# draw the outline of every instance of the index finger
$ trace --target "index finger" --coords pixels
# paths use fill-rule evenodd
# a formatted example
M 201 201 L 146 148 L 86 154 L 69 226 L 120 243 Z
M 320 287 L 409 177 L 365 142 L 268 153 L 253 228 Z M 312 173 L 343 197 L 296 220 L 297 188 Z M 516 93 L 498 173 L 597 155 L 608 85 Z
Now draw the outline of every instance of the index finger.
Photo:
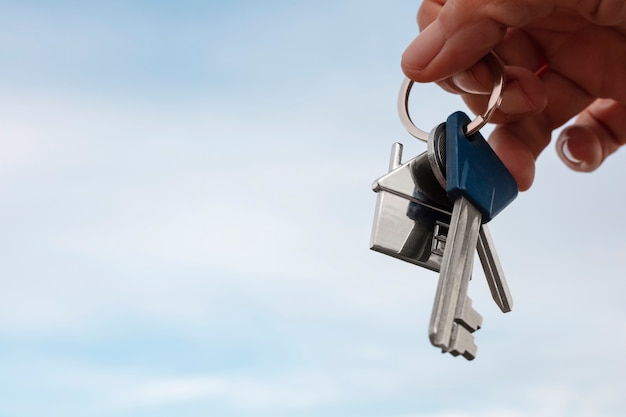
M 536 19 L 548 15 L 555 8 L 555 1 L 535 1 L 529 0 L 513 2 L 509 0 L 466 1 L 424 0 L 418 15 L 419 25 L 425 28 L 406 50 L 402 58 L 402 69 L 409 78 L 421 82 L 439 81 L 469 68 L 475 64 L 498 44 L 504 37 L 509 27 L 521 27 Z

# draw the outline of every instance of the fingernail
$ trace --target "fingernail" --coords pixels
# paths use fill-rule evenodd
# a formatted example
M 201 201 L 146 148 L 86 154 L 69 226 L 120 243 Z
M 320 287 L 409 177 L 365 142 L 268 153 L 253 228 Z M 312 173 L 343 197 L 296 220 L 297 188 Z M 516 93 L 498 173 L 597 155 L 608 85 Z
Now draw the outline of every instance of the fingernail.
M 443 47 L 445 43 L 445 37 L 439 26 L 438 22 L 435 21 L 423 30 L 407 48 L 402 57 L 402 65 L 405 70 L 421 71 L 436 57 Z
M 568 143 L 570 138 L 565 134 L 559 137 L 557 145 L 560 147 L 560 154 L 565 158 L 568 163 L 575 165 L 582 165 L 583 161 L 578 159 L 573 156 L 570 149 Z

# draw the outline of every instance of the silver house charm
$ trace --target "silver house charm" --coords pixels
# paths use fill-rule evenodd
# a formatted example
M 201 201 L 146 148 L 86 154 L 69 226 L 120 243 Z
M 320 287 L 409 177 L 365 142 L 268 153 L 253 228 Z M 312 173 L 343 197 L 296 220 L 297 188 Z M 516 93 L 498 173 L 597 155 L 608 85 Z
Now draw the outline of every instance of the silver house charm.
M 378 194 L 370 245 L 371 249 L 402 260 L 439 272 L 449 225 L 452 207 L 445 191 L 433 174 L 427 153 L 423 153 L 403 164 L 401 163 L 402 147 L 401 143 L 395 143 L 392 148 L 389 172 L 374 182 L 372 188 Z

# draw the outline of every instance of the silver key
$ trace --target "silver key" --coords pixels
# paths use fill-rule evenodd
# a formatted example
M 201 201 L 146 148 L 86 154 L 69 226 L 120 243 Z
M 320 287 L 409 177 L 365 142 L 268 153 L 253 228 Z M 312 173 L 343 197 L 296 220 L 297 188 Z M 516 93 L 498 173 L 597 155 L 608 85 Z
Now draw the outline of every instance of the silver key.
M 473 265 L 473 248 L 477 249 L 494 300 L 503 312 L 510 311 L 512 304 L 510 293 L 488 227 L 482 224 L 482 214 L 463 196 L 455 201 L 451 216 L 451 221 L 442 262 L 439 282 L 429 329 L 429 336 L 433 344 L 454 355 L 462 355 L 470 360 L 474 358 L 477 350 L 472 334 L 482 326 L 482 317 L 472 308 L 471 299 L 466 295 Z M 429 137 L 428 152 L 433 172 L 443 188 L 446 189 L 445 134 L 444 125 L 440 125 L 432 131 Z
M 470 279 L 473 260 L 461 272 L 458 290 L 440 278 L 440 286 L 449 286 L 446 290 L 442 289 L 444 297 L 449 297 L 442 303 L 451 303 L 450 306 L 456 304 L 452 322 L 449 317 L 443 318 L 443 305 L 434 307 L 430 334 L 432 343 L 455 356 L 461 355 L 470 361 L 475 358 L 477 350 L 472 333 L 481 328 L 482 324 L 482 316 L 473 309 L 471 299 L 467 294 L 467 289 Z M 503 312 L 511 311 L 512 305 L 512 298 L 488 228 L 485 224 L 480 224 L 478 232 L 477 249 L 494 300 Z M 464 232 L 465 236 L 460 239 L 448 233 L 448 241 L 459 241 L 463 239 L 472 240 L 474 233 L 469 225 Z M 447 331 L 436 327 L 443 322 L 448 322 L 450 331 L 448 337 Z M 442 266 L 447 262 L 455 263 L 451 253 L 450 260 L 444 259 Z M 451 225 L 451 230 L 455 230 L 459 233 L 458 226 Z M 449 279 L 450 275 L 448 272 L 441 274 Z M 463 258 L 467 254 L 458 254 L 459 258 Z M 455 296 L 449 292 L 456 292 L 456 302 L 453 297 Z M 441 298 L 438 290 L 436 300 Z M 449 344 L 444 344 L 449 336 Z M 474 258 L 468 253 L 469 258 Z M 451 310 L 446 311 L 450 314 Z M 434 317 L 438 314 L 439 318 Z
M 466 198 L 460 197 L 455 201 L 453 209 L 440 272 L 440 277 L 435 298 L 429 329 L 429 336 L 432 344 L 441 348 L 443 352 L 449 352 L 453 354 L 460 354 L 471 360 L 476 356 L 476 346 L 473 341 L 472 333 L 478 329 L 482 323 L 482 317 L 471 307 L 471 301 L 467 295 L 467 290 L 473 266 L 474 252 L 477 244 L 481 222 L 481 214 Z

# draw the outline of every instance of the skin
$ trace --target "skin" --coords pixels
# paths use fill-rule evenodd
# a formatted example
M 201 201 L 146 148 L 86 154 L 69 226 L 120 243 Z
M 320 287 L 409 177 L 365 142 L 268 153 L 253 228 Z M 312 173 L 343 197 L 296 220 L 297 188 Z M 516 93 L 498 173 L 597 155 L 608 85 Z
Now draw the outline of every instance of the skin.
M 552 131 L 574 118 L 574 122 L 564 128 L 557 141 L 557 151 L 566 165 L 575 170 L 586 172 L 593 171 L 611 154 L 626 142 L 626 2 L 621 0 L 424 0 L 418 14 L 418 22 L 421 32 L 402 55 L 402 69 L 408 77 L 418 82 L 436 82 L 448 91 L 461 95 L 472 111 L 481 114 L 485 109 L 492 82 L 491 74 L 481 59 L 491 50 L 496 52 L 505 65 L 507 81 L 502 104 L 491 120 L 496 126 L 489 139 L 491 145 L 515 178 L 521 191 L 529 189 L 534 179 L 536 159 L 550 142 Z

